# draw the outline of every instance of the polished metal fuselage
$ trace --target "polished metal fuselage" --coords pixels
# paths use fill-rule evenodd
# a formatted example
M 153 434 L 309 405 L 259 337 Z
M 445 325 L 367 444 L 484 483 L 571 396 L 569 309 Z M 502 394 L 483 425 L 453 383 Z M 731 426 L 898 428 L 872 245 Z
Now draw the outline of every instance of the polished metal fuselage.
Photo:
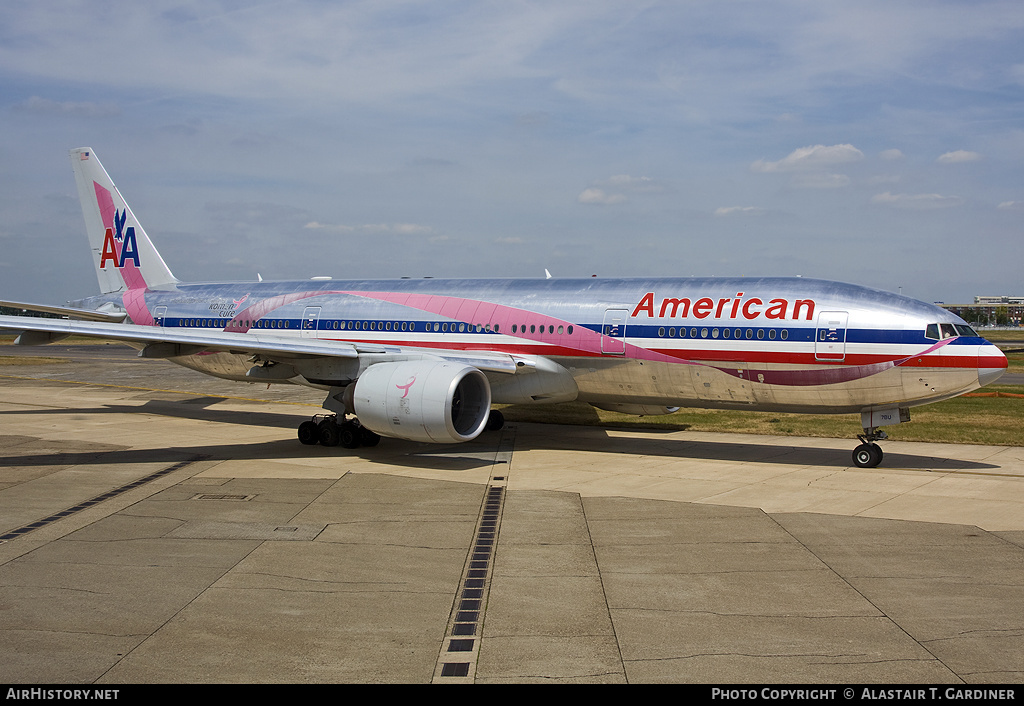
M 249 332 L 382 346 L 382 351 L 491 351 L 525 359 L 543 358 L 554 363 L 551 381 L 561 391 L 546 396 L 540 383 L 533 401 L 558 401 L 571 396 L 590 403 L 724 408 L 823 413 L 842 413 L 925 404 L 965 393 L 997 377 L 1007 363 L 996 347 L 974 334 L 927 338 L 928 324 L 965 325 L 962 320 L 940 307 L 887 292 L 847 284 L 801 278 L 681 278 L 593 279 L 573 280 L 457 280 L 309 281 L 179 285 L 171 289 L 145 292 L 144 305 L 153 324 L 166 327 Z M 246 375 L 254 363 L 249 356 L 222 352 L 172 358 L 175 362 L 222 378 L 252 382 Z M 358 375 L 358 368 L 293 359 L 301 374 L 285 381 L 323 388 L 344 384 Z M 495 402 L 523 401 L 521 394 L 503 400 L 502 373 L 490 373 Z M 120 303 L 116 294 L 80 302 L 93 308 L 107 300 Z

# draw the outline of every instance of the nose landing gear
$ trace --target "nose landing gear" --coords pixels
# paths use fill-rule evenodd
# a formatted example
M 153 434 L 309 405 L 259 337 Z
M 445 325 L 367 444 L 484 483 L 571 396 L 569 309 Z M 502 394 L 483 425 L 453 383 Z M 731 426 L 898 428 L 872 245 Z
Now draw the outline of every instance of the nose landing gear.
M 888 438 L 886 433 L 880 430 L 876 427 L 865 428 L 865 433 L 858 436 L 862 443 L 854 449 L 852 457 L 855 466 L 862 468 L 874 468 L 878 466 L 882 460 L 883 456 L 882 449 L 874 442 Z

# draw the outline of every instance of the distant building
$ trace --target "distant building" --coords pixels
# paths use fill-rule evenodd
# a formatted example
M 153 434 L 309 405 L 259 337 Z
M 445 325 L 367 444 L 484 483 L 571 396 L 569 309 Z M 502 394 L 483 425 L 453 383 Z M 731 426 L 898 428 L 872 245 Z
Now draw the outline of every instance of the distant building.
M 944 308 L 956 314 L 970 323 L 982 326 L 1021 326 L 1024 322 L 1024 296 L 974 296 L 974 304 L 941 304 Z
M 974 296 L 974 304 L 988 305 L 1009 304 L 1024 305 L 1024 296 L 1017 297 L 1005 296 Z

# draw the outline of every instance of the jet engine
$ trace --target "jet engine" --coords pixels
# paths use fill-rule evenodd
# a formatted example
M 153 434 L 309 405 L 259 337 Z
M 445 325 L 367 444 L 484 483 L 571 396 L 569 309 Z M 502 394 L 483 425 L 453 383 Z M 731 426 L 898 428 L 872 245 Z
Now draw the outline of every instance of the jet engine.
M 352 408 L 363 426 L 381 435 L 415 441 L 439 443 L 462 442 L 472 440 L 484 430 L 490 410 L 491 394 L 487 378 L 480 370 L 468 365 L 438 361 L 421 360 L 369 365 L 353 385 Z

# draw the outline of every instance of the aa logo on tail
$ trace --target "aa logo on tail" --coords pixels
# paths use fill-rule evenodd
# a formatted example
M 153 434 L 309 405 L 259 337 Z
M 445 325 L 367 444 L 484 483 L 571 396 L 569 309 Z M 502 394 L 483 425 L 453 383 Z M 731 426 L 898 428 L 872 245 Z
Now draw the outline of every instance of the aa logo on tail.
M 124 228 L 127 217 L 127 209 L 120 211 L 115 210 L 114 222 L 115 228 L 106 228 L 102 250 L 100 268 L 105 268 L 108 260 L 120 269 L 130 260 L 137 268 L 141 267 L 134 225 Z M 117 243 L 120 243 L 120 253 L 118 253 Z

